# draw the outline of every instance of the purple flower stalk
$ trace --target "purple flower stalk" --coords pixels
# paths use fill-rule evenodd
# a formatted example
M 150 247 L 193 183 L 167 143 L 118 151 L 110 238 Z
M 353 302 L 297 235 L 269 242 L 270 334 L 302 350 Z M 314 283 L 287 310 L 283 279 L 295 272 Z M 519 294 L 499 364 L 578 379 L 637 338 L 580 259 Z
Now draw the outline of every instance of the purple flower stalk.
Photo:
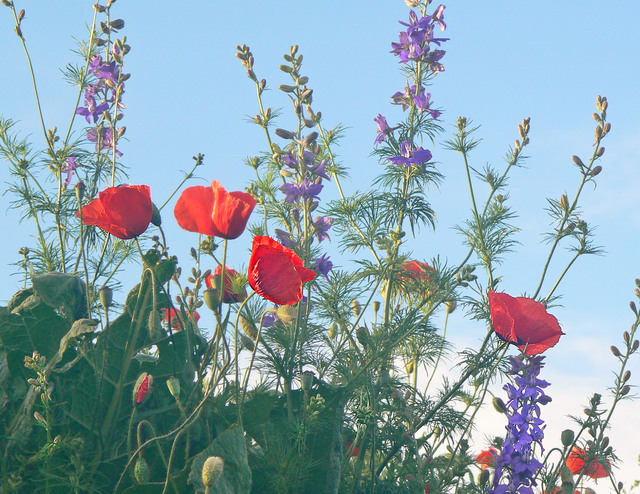
M 533 456 L 533 449 L 536 444 L 544 451 L 541 441 L 544 436 L 544 422 L 540 417 L 540 406 L 549 403 L 552 399 L 542 391 L 550 384 L 538 378 L 544 360 L 543 356 L 526 357 L 524 354 L 518 357 L 510 357 L 512 367 L 508 374 L 513 375 L 515 384 L 508 384 L 504 386 L 509 399 L 507 406 L 509 421 L 507 428 L 507 437 L 502 446 L 502 451 L 495 457 L 495 473 L 494 482 L 489 494 L 533 494 L 532 486 L 536 486 L 535 475 L 544 465 Z
M 386 119 L 387 118 L 380 114 L 373 119 L 378 125 L 378 134 L 374 142 L 376 148 L 380 143 L 385 141 L 387 137 L 393 133 L 393 131 L 399 128 L 399 126 L 393 127 L 389 127 Z
M 113 129 L 109 127 L 105 128 L 101 127 L 97 129 L 95 128 L 90 129 L 87 133 L 87 139 L 91 142 L 96 143 L 96 151 L 99 152 L 102 150 L 108 150 L 112 148 L 113 144 Z M 122 154 L 116 147 L 116 152 L 118 156 L 122 156 Z
M 69 186 L 70 182 L 78 165 L 77 158 L 73 157 L 69 157 L 65 164 L 66 166 L 61 169 L 61 173 L 67 173 L 64 185 L 65 189 Z
M 396 165 L 404 165 L 410 167 L 414 165 L 421 165 L 428 162 L 433 157 L 431 152 L 420 147 L 416 149 L 410 141 L 403 141 L 401 145 L 401 155 L 399 156 L 389 158 L 389 160 Z
M 410 12 L 410 23 L 399 22 L 408 28 L 406 32 L 399 33 L 399 43 L 392 43 L 392 53 L 400 58 L 400 63 L 417 62 L 424 62 L 434 74 L 444 70 L 444 66 L 438 62 L 445 53 L 441 50 L 431 50 L 431 43 L 440 46 L 441 43 L 448 40 L 448 38 L 438 38 L 434 37 L 434 28 L 437 23 L 442 32 L 446 29 L 446 25 L 444 21 L 444 5 L 440 5 L 432 15 L 419 18 L 417 14 L 413 11 Z M 441 53 L 434 54 L 436 51 Z
M 327 255 L 323 254 L 321 257 L 316 259 L 316 263 L 314 269 L 317 273 L 323 276 L 331 283 L 331 281 L 328 276 L 328 273 L 333 269 L 333 264 Z
M 396 92 L 392 97 L 393 104 L 398 104 L 402 106 L 403 111 L 404 111 L 415 103 L 416 108 L 422 111 L 427 112 L 434 118 L 439 118 L 441 114 L 437 110 L 433 110 L 430 108 L 431 104 L 431 93 L 424 93 L 424 88 L 417 89 L 417 85 L 410 86 L 406 85 L 404 92 Z
M 310 199 L 319 199 L 318 195 L 319 195 L 324 185 L 312 183 L 309 179 L 304 179 L 301 184 L 291 183 L 286 183 L 279 188 L 286 195 L 285 202 L 292 203 L 297 202 L 301 199 L 307 200 Z
M 317 237 L 319 242 L 321 242 L 325 239 L 331 240 L 327 232 L 331 227 L 333 223 L 333 218 L 319 216 L 321 217 L 317 217 L 315 221 L 313 221 L 313 225 L 315 229 L 315 234 Z

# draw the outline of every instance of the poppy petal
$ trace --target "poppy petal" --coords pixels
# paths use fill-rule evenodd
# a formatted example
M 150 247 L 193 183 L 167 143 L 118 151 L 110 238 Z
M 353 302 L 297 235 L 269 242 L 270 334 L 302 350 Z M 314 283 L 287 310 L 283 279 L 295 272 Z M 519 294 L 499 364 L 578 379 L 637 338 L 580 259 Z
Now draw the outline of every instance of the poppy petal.
M 251 194 L 240 191 L 229 192 L 217 181 L 212 181 L 212 188 L 214 195 L 214 202 L 212 214 L 212 221 L 213 227 L 217 232 L 215 236 L 228 239 L 234 239 L 240 236 L 244 231 L 249 218 L 256 205 L 256 200 Z
M 215 227 L 212 220 L 212 216 L 214 197 L 214 193 L 212 187 L 200 186 L 193 186 L 184 190 L 181 196 L 178 200 L 174 209 L 174 214 L 179 225 L 187 231 L 196 232 L 209 236 L 215 236 L 218 230 Z

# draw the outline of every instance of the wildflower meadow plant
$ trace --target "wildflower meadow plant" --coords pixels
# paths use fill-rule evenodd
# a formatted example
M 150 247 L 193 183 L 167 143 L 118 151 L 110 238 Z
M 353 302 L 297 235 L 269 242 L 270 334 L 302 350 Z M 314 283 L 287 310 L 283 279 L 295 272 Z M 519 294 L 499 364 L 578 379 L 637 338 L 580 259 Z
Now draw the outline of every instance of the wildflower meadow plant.
M 229 493 L 508 493 L 589 492 L 589 482 L 598 480 L 617 493 L 624 487 L 614 479 L 619 463 L 607 432 L 618 404 L 631 397 L 630 357 L 638 351 L 640 312 L 632 301 L 633 325 L 610 351 L 619 364 L 606 403 L 598 393 L 560 438 L 545 436 L 545 405 L 551 401 L 553 383 L 542 380 L 544 358 L 571 337 L 554 314 L 562 280 L 579 257 L 600 253 L 581 209 L 584 187 L 597 184 L 604 155 L 603 141 L 611 131 L 606 97 L 597 96 L 595 142 L 588 160 L 574 155 L 578 192 L 547 200 L 551 224 L 548 253 L 539 278 L 514 293 L 506 293 L 502 267 L 506 254 L 516 250 L 516 216 L 509 202 L 508 183 L 514 170 L 524 164 L 532 130 L 529 117 L 520 121 L 504 167 L 473 168 L 472 151 L 480 144 L 477 126 L 460 116 L 450 137 L 444 138 L 443 109 L 438 107 L 438 76 L 447 69 L 445 6 L 412 0 L 386 56 L 398 61 L 397 92 L 381 95 L 370 126 L 370 150 L 380 166 L 371 172 L 371 185 L 349 192 L 346 181 L 349 171 L 339 158 L 337 145 L 347 130 L 320 111 L 300 49 L 294 44 L 283 56 L 281 83 L 272 88 L 260 74 L 251 48 L 238 44 L 236 54 L 248 78 L 245 92 L 256 91 L 256 115 L 249 120 L 265 136 L 264 151 L 246 158 L 247 187 L 233 192 L 200 153 L 167 198 L 148 185 L 127 185 L 127 159 L 124 94 L 130 45 L 123 31 L 128 7 L 111 0 L 95 4 L 88 40 L 79 42 L 78 61 L 62 71 L 78 92 L 62 132 L 46 126 L 29 52 L 27 15 L 14 0 L 1 0 L 28 57 L 45 145 L 39 152 L 16 131 L 17 122 L 0 118 L 0 157 L 10 168 L 12 204 L 35 229 L 16 264 L 24 281 L 6 307 L 0 307 L 0 492 Z M 467 254 L 459 260 L 425 249 L 420 230 L 438 232 L 431 192 L 445 180 L 438 143 L 461 156 L 461 174 L 468 187 L 469 218 L 457 226 Z M 456 350 L 447 332 L 452 313 L 481 327 L 476 347 Z M 490 401 L 505 432 L 490 438 L 479 427 L 478 412 Z M 568 245 L 573 257 L 558 271 L 558 247 Z M 187 258 L 174 256 L 178 242 L 190 242 Z M 122 286 L 137 269 L 141 280 L 131 288 Z M 190 185 L 197 172 L 205 175 L 205 185 Z

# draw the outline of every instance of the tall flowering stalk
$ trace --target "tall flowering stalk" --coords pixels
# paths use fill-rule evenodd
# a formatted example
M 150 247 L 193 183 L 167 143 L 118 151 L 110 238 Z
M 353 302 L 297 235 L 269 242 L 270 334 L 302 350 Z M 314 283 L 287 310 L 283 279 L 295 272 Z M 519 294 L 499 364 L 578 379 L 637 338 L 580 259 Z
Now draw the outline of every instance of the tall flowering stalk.
M 542 390 L 550 384 L 538 377 L 543 366 L 543 356 L 528 357 L 524 354 L 518 357 L 510 357 L 511 368 L 507 373 L 513 375 L 514 384 L 509 383 L 504 386 L 509 399 L 506 405 L 506 411 L 509 421 L 507 427 L 507 437 L 503 444 L 500 454 L 495 457 L 495 475 L 491 494 L 509 494 L 513 493 L 530 494 L 534 493 L 532 486 L 537 485 L 534 477 L 544 465 L 533 456 L 536 444 L 544 451 L 541 442 L 544 436 L 544 422 L 540 417 L 540 406 L 549 403 L 552 399 Z

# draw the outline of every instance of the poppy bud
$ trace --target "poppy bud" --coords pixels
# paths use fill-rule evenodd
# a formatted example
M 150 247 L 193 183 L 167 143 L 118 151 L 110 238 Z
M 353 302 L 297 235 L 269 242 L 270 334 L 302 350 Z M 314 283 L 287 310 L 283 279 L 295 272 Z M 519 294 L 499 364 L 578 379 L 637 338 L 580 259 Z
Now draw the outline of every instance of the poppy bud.
M 407 374 L 412 374 L 415 369 L 415 365 L 414 360 L 410 360 L 407 364 L 406 366 Z
M 583 490 L 583 494 L 596 494 L 596 492 L 592 489 L 588 487 Z
M 133 402 L 134 406 L 139 406 L 146 402 L 150 396 L 152 389 L 153 380 L 153 376 L 149 375 L 147 372 L 143 372 L 138 378 L 135 385 L 133 389 Z
M 567 483 L 565 484 L 573 483 L 573 474 L 570 468 L 565 465 L 561 468 L 560 473 L 561 480 L 563 484 Z
M 356 299 L 355 298 L 352 302 L 352 310 L 356 317 L 360 315 L 361 311 L 361 306 L 358 300 Z
M 254 340 L 243 334 L 239 336 L 241 336 L 241 341 L 242 347 L 246 349 L 251 352 L 253 352 L 255 348 L 255 345 Z
M 179 379 L 174 376 L 172 376 L 166 380 L 167 388 L 168 386 L 169 391 L 173 397 L 178 398 L 180 394 L 180 383 Z
M 619 349 L 614 345 L 611 346 L 611 351 L 614 356 L 619 357 L 621 356 L 621 353 Z
M 446 302 L 446 310 L 447 314 L 450 314 L 454 312 L 457 306 L 457 302 L 455 299 L 451 299 Z
M 561 441 L 563 445 L 563 446 L 568 447 L 573 444 L 574 439 L 575 437 L 575 433 L 571 429 L 567 429 L 561 432 Z
M 153 202 L 152 204 L 152 214 L 151 223 L 155 226 L 160 227 L 162 222 L 161 218 L 160 213 L 157 207 Z
M 336 323 L 333 323 L 330 327 L 328 333 L 329 338 L 332 339 L 337 335 L 337 331 L 338 327 Z
M 380 307 L 380 302 L 378 301 L 373 301 L 372 306 L 373 309 L 376 314 L 379 311 Z
M 113 292 L 112 289 L 107 286 L 104 286 L 100 288 L 99 293 L 100 300 L 103 307 L 107 308 L 111 307 L 112 303 L 112 296 Z
M 148 327 L 149 335 L 152 341 L 156 341 L 160 339 L 164 336 L 164 332 L 162 328 L 162 313 L 158 310 L 153 310 L 149 312 L 148 323 Z
M 314 373 L 311 371 L 307 371 L 302 372 L 301 381 L 301 386 L 304 391 L 307 392 L 310 390 L 314 380 Z
M 480 474 L 478 480 L 479 478 L 479 481 L 480 485 L 484 485 L 488 482 L 490 475 L 490 470 L 488 469 L 483 469 Z
M 79 181 L 76 185 L 75 187 L 76 195 L 77 198 L 79 203 L 82 203 L 86 187 L 83 181 Z
M 364 327 L 359 327 L 356 332 L 357 339 L 364 348 L 366 348 L 369 344 L 369 334 L 366 328 Z
M 492 402 L 495 410 L 502 414 L 506 414 L 508 411 L 506 406 L 504 402 L 501 398 L 495 396 Z
M 258 331 L 254 323 L 245 317 L 241 315 L 240 322 L 241 326 L 247 336 L 249 336 L 252 340 L 256 340 L 258 335 Z
M 213 287 L 205 290 L 203 295 L 205 302 L 209 309 L 215 312 L 217 311 L 219 306 L 220 300 L 220 292 L 218 288 L 213 288 Z
M 297 320 L 298 312 L 298 305 L 284 305 L 286 306 L 281 306 L 277 308 L 276 313 L 279 318 L 286 324 L 290 324 Z
M 604 437 L 601 442 L 600 447 L 601 449 L 605 449 L 609 445 L 609 441 L 610 441 L 608 437 Z
M 135 465 L 134 470 L 134 474 L 137 484 L 144 484 L 148 483 L 150 475 L 150 469 L 148 464 L 146 460 L 142 456 L 138 456 Z
M 214 485 L 222 475 L 224 470 L 224 462 L 223 458 L 215 456 L 210 456 L 204 463 L 202 471 L 202 480 L 205 487 L 207 491 Z

